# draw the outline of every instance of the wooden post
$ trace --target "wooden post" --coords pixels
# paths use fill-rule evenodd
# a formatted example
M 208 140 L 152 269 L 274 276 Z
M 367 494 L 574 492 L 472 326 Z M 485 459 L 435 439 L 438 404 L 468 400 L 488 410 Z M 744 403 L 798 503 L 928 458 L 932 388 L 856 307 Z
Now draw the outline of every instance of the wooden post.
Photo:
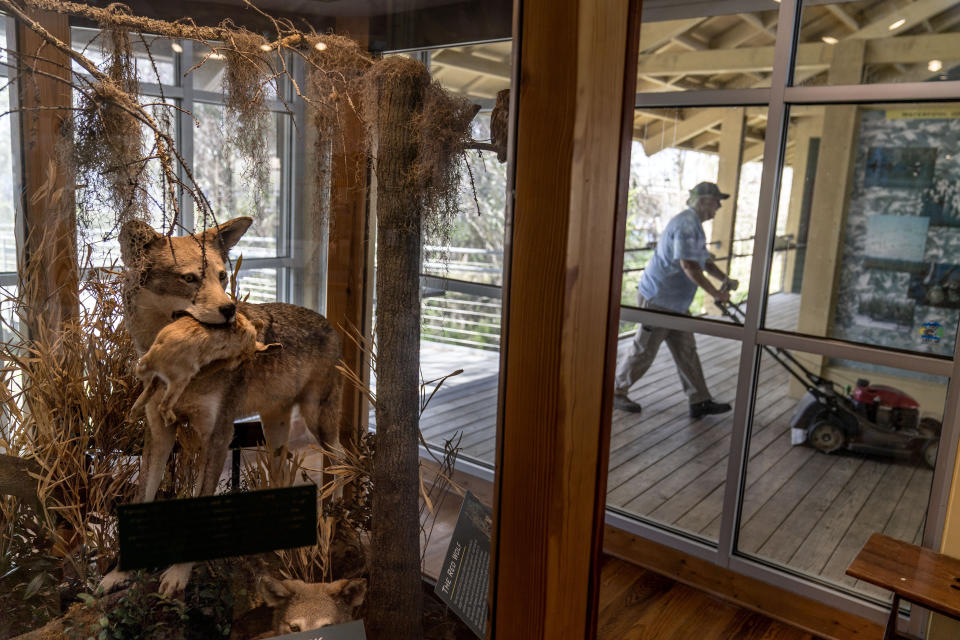
M 730 274 L 731 260 L 725 258 L 733 253 L 733 241 L 735 237 L 735 226 L 737 214 L 737 203 L 742 162 L 745 127 L 745 107 L 732 107 L 724 110 L 719 141 L 719 163 L 717 184 L 721 192 L 730 194 L 730 198 L 724 201 L 713 220 L 711 230 L 711 242 L 720 244 L 711 244 L 710 251 L 719 258 L 716 264 L 726 273 Z
M 721 192 L 730 194 L 730 198 L 724 200 L 711 224 L 711 239 L 710 252 L 718 257 L 717 266 L 727 274 L 731 273 L 734 248 L 735 230 L 740 177 L 744 150 L 745 118 L 745 107 L 732 107 L 724 110 L 719 141 L 719 162 L 717 184 Z M 722 312 L 712 299 L 705 296 L 703 308 L 713 315 L 721 316 Z
M 602 536 L 622 262 L 640 11 L 640 0 L 527 0 L 517 4 L 517 23 L 522 26 L 516 118 L 514 200 L 508 221 L 510 250 L 504 288 L 505 326 L 497 441 L 496 500 L 492 627 L 496 640 L 594 638 L 599 554 Z
M 821 125 L 819 119 L 805 118 L 794 130 L 794 151 L 793 173 L 788 213 L 785 233 L 793 236 L 793 243 L 799 242 L 799 235 L 802 217 L 802 208 L 807 181 L 816 178 L 808 172 L 811 149 L 811 142 L 814 137 L 819 137 Z M 784 267 L 784 292 L 795 292 L 792 285 L 797 263 L 797 250 L 787 251 Z
M 329 183 L 329 238 L 327 255 L 326 316 L 333 326 L 340 330 L 343 347 L 342 359 L 365 383 L 369 383 L 369 362 L 360 349 L 342 331 L 352 326 L 368 339 L 372 331 L 370 310 L 367 302 L 372 293 L 372 260 L 366 264 L 371 231 L 367 194 L 368 181 L 367 160 L 363 126 L 354 108 L 342 108 L 339 115 L 343 128 L 343 138 L 330 145 L 327 155 Z M 340 441 L 349 448 L 368 428 L 368 405 L 362 392 L 347 384 L 342 396 Z M 338 18 L 336 29 L 364 46 L 367 40 L 367 18 Z M 359 110 L 360 98 L 355 94 L 350 100 Z
M 21 275 L 30 308 L 38 310 L 36 321 L 48 328 L 55 328 L 78 313 L 78 275 L 76 253 L 76 219 L 73 186 L 74 177 L 65 171 L 62 163 L 57 162 L 58 145 L 63 144 L 61 132 L 72 105 L 69 58 L 48 45 L 28 27 L 18 22 L 19 82 L 22 134 L 22 188 L 19 210 L 24 217 L 24 246 L 22 252 L 27 268 Z M 70 39 L 69 21 L 66 15 L 27 9 L 28 13 L 53 35 L 68 43 Z M 50 110 L 53 106 L 64 106 L 64 111 Z M 30 327 L 31 335 L 37 335 L 38 327 Z
M 842 252 L 859 128 L 859 114 L 857 105 L 837 105 L 824 107 L 824 121 L 811 208 L 807 248 L 815 248 L 817 260 L 806 260 L 804 266 L 798 332 L 818 336 L 829 336 L 835 310 L 838 278 L 842 259 Z M 836 46 L 829 74 L 828 84 L 855 84 L 860 81 L 864 59 L 865 40 L 843 40 Z M 819 373 L 823 358 L 817 358 L 821 365 L 814 367 L 814 373 Z

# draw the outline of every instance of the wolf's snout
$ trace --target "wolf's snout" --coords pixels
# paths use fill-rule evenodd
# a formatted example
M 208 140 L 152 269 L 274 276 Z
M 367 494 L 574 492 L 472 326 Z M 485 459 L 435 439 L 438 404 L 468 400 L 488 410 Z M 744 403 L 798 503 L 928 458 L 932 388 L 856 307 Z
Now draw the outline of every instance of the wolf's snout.
M 236 306 L 234 303 L 230 303 L 219 306 L 219 311 L 223 316 L 227 322 L 233 321 L 235 316 L 236 310 Z

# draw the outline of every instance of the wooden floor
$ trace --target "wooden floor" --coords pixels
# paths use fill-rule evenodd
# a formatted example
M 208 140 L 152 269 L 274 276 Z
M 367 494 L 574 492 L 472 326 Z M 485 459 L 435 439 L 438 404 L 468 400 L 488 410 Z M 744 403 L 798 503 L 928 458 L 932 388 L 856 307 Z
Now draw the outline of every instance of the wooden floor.
M 760 382 L 756 399 L 739 544 L 741 550 L 883 599 L 887 594 L 844 576 L 845 568 L 871 533 L 877 530 L 907 541 L 919 541 L 932 477 L 931 471 L 911 464 L 857 455 L 824 455 L 809 448 L 790 445 L 789 420 L 797 400 L 788 396 L 788 374 L 767 356 L 761 360 Z M 608 506 L 715 541 L 719 534 L 733 412 L 692 421 L 669 350 L 663 347 L 650 371 L 632 389 L 631 397 L 645 407 L 641 415 L 614 412 L 608 488 Z M 459 347 L 423 342 L 421 362 L 425 380 L 463 368 L 465 373 L 449 380 L 430 402 L 420 426 L 428 442 L 439 443 L 458 438 L 464 455 L 493 465 L 499 354 Z M 698 348 L 709 387 L 715 399 L 732 402 L 736 394 L 739 342 L 697 335 Z M 796 315 L 800 297 L 782 294 L 771 297 L 769 314 L 783 327 Z
M 759 640 L 815 640 L 815 636 L 667 578 L 609 556 L 604 556 L 602 561 L 598 637 L 602 640 Z M 437 579 L 461 501 L 457 495 L 449 494 L 439 507 L 439 514 L 425 553 L 425 574 Z

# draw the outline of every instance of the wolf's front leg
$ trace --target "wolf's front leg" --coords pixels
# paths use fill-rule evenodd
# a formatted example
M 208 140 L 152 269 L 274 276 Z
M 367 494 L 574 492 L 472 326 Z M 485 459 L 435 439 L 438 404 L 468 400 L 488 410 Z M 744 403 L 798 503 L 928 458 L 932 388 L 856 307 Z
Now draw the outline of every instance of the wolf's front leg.
M 120 571 L 119 568 L 115 568 L 104 576 L 99 585 L 103 592 L 104 593 L 108 593 L 130 580 L 132 576 L 132 572 Z
M 148 402 L 145 408 L 147 420 L 146 438 L 141 459 L 140 479 L 136 496 L 136 502 L 151 502 L 155 497 L 158 489 L 168 460 L 175 442 L 176 430 L 174 425 L 167 427 L 154 402 Z
M 162 595 L 171 596 L 185 588 L 188 582 L 194 563 L 193 562 L 174 564 L 164 571 L 161 577 L 159 591 Z

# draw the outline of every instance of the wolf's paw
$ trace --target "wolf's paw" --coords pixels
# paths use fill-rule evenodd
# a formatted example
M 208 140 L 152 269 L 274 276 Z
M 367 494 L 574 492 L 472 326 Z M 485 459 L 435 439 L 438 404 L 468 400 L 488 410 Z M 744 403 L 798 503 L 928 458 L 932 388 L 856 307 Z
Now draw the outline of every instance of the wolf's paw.
M 133 573 L 129 572 L 125 572 L 115 568 L 102 578 L 99 586 L 103 593 L 108 593 L 114 590 L 124 583 L 131 579 Z
M 188 583 L 193 565 L 193 563 L 179 563 L 171 566 L 162 573 L 159 590 L 162 595 L 171 596 L 178 592 L 183 590 Z

